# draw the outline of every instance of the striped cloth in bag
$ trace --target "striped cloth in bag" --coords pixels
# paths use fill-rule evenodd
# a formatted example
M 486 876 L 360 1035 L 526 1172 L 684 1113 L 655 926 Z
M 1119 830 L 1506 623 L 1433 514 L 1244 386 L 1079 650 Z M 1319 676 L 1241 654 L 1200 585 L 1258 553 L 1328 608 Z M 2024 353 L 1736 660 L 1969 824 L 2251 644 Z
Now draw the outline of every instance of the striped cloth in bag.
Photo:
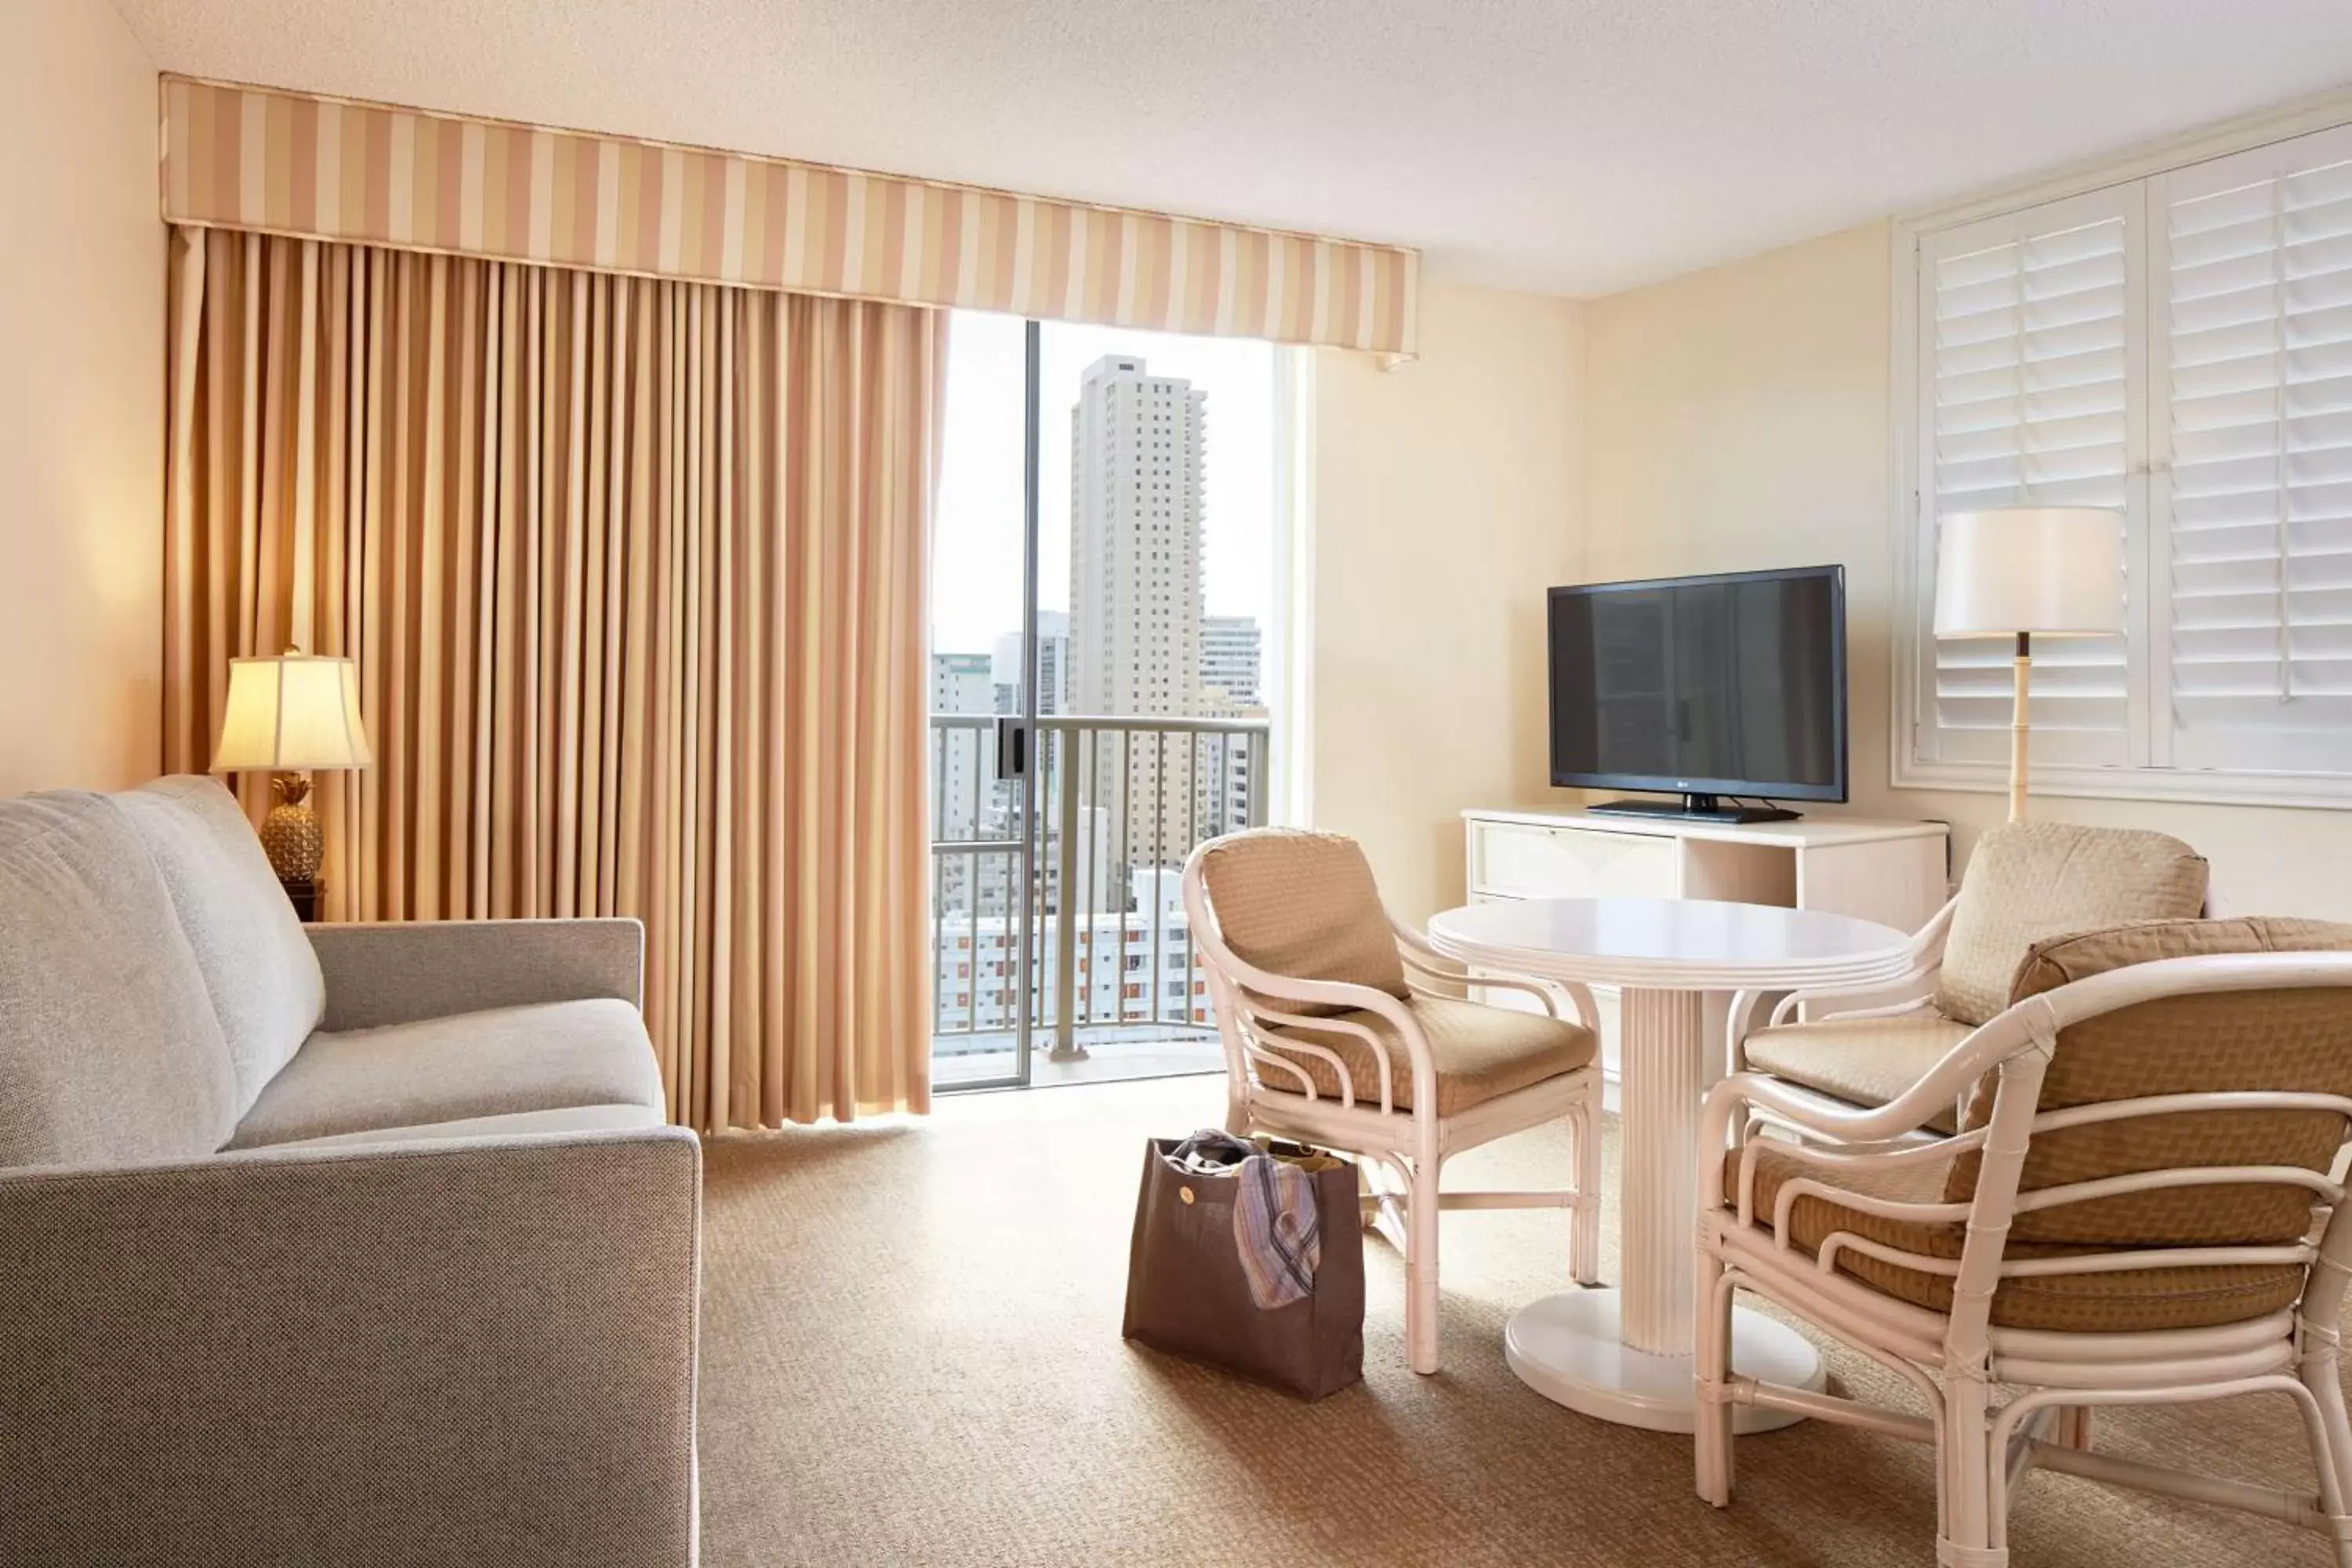
M 1328 1156 L 1317 1156 L 1305 1163 L 1273 1154 L 1260 1144 L 1244 1142 L 1220 1130 L 1203 1129 L 1178 1145 L 1171 1157 L 1192 1173 L 1232 1176 L 1238 1182 L 1233 1215 L 1236 1248 L 1255 1304 L 1263 1310 L 1282 1307 L 1310 1294 L 1320 1258 L 1321 1242 L 1315 1189 L 1309 1170 L 1325 1168 Z

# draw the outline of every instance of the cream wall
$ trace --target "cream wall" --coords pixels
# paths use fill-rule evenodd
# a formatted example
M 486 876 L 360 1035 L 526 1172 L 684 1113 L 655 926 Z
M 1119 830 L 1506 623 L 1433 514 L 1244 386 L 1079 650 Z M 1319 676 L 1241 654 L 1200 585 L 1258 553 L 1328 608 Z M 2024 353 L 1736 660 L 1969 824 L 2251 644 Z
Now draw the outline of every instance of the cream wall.
M 1527 799 L 1547 778 L 1542 616 L 1546 587 L 1567 579 L 1578 542 L 1584 466 L 1579 438 L 1583 307 L 1569 300 L 1432 282 L 1422 291 L 1419 360 L 1382 372 L 1368 355 L 1324 352 L 1315 363 L 1314 536 L 1307 580 L 1312 691 L 1310 821 L 1361 839 L 1392 910 L 1414 921 L 1464 900 L 1462 808 Z
M 115 787 L 152 774 L 158 750 L 161 616 L 164 232 L 156 213 L 156 71 L 104 0 L 9 0 L 0 6 L 0 796 L 45 786 Z
M 1588 454 L 1583 535 L 1574 563 L 1586 581 L 1835 562 L 1848 566 L 1853 813 L 1951 820 L 1962 849 L 2005 814 L 2005 799 L 1994 795 L 1889 788 L 1891 526 L 1888 500 L 1891 251 L 1888 226 L 1878 223 L 1587 304 L 1583 444 Z M 2352 917 L 2352 813 L 2035 797 L 2036 817 L 2154 828 L 2182 837 L 2211 858 L 2218 901 L 2230 910 Z

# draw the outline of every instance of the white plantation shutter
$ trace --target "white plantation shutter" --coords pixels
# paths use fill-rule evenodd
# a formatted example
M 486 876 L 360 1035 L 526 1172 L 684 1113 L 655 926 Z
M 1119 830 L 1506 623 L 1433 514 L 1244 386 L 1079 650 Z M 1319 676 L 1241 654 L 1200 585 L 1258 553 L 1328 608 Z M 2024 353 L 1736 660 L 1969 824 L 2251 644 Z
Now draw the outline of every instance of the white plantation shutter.
M 2011 722 L 2012 643 L 2007 638 L 1941 641 L 1932 638 L 1936 521 L 1950 512 L 2016 504 L 2130 507 L 2146 446 L 2137 411 L 2144 370 L 2138 189 L 2135 186 L 2078 197 L 1923 237 L 1920 254 L 1919 609 L 1921 619 L 1917 754 L 1935 763 L 2006 763 Z M 2126 637 L 2049 640 L 2036 646 L 2031 715 L 2036 763 L 2130 766 L 2141 708 Z
M 2170 588 L 2152 628 L 2161 709 L 2153 761 L 2181 769 L 2352 773 L 2352 128 L 2310 136 L 2160 176 L 2150 184 L 2151 264 L 2158 296 L 2152 384 L 2157 547 Z

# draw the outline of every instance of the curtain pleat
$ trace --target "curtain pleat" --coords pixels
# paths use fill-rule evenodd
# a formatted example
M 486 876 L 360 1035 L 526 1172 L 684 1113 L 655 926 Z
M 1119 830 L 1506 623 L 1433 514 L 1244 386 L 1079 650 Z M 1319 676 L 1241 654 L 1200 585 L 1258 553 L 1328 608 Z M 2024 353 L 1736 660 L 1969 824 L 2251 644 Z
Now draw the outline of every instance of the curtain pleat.
M 922 854 L 926 552 L 944 353 L 943 312 L 245 234 L 178 229 L 172 256 L 164 755 L 173 771 L 207 770 L 232 658 L 298 646 L 356 658 L 376 766 L 318 779 L 329 918 L 369 921 L 633 914 L 647 926 L 645 1008 L 677 1121 L 713 1130 L 928 1107 L 927 864 Z M 249 810 L 266 807 L 265 781 L 236 780 Z

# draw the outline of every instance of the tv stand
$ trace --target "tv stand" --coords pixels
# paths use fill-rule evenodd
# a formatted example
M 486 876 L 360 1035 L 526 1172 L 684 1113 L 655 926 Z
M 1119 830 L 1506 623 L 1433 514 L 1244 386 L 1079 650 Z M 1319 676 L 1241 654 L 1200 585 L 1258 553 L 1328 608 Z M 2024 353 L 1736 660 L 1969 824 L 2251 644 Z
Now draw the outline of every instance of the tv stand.
M 1713 794 L 1695 793 L 1683 795 L 1680 802 L 1631 798 L 1622 798 L 1596 804 L 1587 808 L 1593 813 L 1695 821 L 1729 825 L 1745 825 L 1801 820 L 1801 813 L 1779 807 L 1747 807 L 1725 805 L 1720 797 Z

